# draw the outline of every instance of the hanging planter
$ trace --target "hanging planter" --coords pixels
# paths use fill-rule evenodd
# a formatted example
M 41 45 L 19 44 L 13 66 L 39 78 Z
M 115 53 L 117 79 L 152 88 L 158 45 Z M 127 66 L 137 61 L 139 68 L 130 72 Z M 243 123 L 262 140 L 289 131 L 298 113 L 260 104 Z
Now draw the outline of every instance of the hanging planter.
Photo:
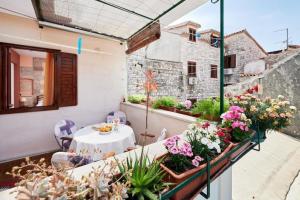
M 205 163 L 197 167 L 180 174 L 178 174 L 171 169 L 166 166 L 165 164 L 161 163 L 160 165 L 161 167 L 166 173 L 165 181 L 167 182 L 174 183 L 174 187 L 179 184 L 181 183 L 201 170 L 207 167 L 207 164 Z M 180 200 L 188 198 L 188 197 L 196 191 L 199 187 L 199 186 L 204 185 L 207 181 L 207 175 L 205 172 L 204 174 L 198 177 L 192 181 L 183 188 L 174 194 L 171 198 L 173 200 Z M 210 161 L 210 165 L 217 163 L 216 165 L 211 168 L 210 172 L 210 176 L 214 175 L 215 174 L 223 167 L 229 162 L 229 157 L 227 157 L 221 161 L 217 162 L 222 159 L 225 155 L 227 153 L 232 149 L 233 145 L 234 144 L 229 144 L 222 153 Z M 165 154 L 158 158 L 159 159 L 165 158 L 168 154 Z

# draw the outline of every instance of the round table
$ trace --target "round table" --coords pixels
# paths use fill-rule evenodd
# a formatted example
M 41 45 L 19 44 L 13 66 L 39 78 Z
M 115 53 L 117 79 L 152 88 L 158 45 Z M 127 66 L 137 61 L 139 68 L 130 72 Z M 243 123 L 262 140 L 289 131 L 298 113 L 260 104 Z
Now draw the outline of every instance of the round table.
M 126 125 L 120 124 L 117 131 L 113 131 L 108 134 L 101 134 L 92 127 L 98 127 L 102 124 L 94 124 L 81 129 L 74 133 L 73 139 L 71 144 L 69 150 L 75 152 L 80 155 L 89 156 L 95 161 L 102 159 L 104 153 L 113 151 L 117 154 L 122 153 L 129 147 L 135 147 L 135 136 L 132 128 Z

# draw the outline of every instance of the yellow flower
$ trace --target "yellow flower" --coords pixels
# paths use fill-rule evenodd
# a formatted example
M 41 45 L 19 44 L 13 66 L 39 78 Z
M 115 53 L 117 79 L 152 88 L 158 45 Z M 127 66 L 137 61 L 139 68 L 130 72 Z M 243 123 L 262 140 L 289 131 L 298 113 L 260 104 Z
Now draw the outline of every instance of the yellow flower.
M 291 118 L 293 115 L 290 113 L 288 111 L 285 115 L 287 116 L 285 117 Z
M 257 108 L 253 105 L 251 105 L 250 110 L 252 112 L 256 112 L 257 110 Z

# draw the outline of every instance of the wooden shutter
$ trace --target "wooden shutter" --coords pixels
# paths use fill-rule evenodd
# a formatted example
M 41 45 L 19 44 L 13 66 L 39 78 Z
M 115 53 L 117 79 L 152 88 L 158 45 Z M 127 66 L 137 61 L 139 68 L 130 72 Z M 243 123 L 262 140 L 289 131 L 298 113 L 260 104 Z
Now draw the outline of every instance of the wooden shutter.
M 230 56 L 230 66 L 231 68 L 235 68 L 236 66 L 236 54 L 234 54 Z
M 211 78 L 217 78 L 217 65 L 211 65 Z
M 77 105 L 77 54 L 61 53 L 60 75 L 60 76 L 60 89 L 59 102 L 59 106 L 63 107 L 66 106 L 73 106 Z

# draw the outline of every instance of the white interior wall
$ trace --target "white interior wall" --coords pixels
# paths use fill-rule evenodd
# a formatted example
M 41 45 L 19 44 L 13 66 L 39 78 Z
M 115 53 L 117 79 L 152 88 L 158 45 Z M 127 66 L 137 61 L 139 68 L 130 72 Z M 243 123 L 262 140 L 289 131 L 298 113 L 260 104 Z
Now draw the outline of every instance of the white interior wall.
M 108 112 L 119 109 L 119 104 L 125 94 L 126 88 L 126 66 L 125 47 L 118 42 L 105 39 L 94 38 L 86 36 L 82 36 L 83 40 L 83 47 L 82 52 L 78 57 L 78 105 L 70 107 L 61 108 L 58 110 L 0 115 L 0 161 L 9 160 L 29 155 L 36 154 L 57 149 L 58 146 L 54 138 L 53 130 L 56 122 L 62 119 L 71 119 L 80 127 L 90 124 L 103 121 Z M 27 19 L 2 13 L 0 13 L 0 42 L 14 43 L 19 44 L 59 49 L 65 52 L 76 53 L 76 49 L 78 34 L 55 29 L 47 28 L 42 29 L 38 28 L 37 22 Z

